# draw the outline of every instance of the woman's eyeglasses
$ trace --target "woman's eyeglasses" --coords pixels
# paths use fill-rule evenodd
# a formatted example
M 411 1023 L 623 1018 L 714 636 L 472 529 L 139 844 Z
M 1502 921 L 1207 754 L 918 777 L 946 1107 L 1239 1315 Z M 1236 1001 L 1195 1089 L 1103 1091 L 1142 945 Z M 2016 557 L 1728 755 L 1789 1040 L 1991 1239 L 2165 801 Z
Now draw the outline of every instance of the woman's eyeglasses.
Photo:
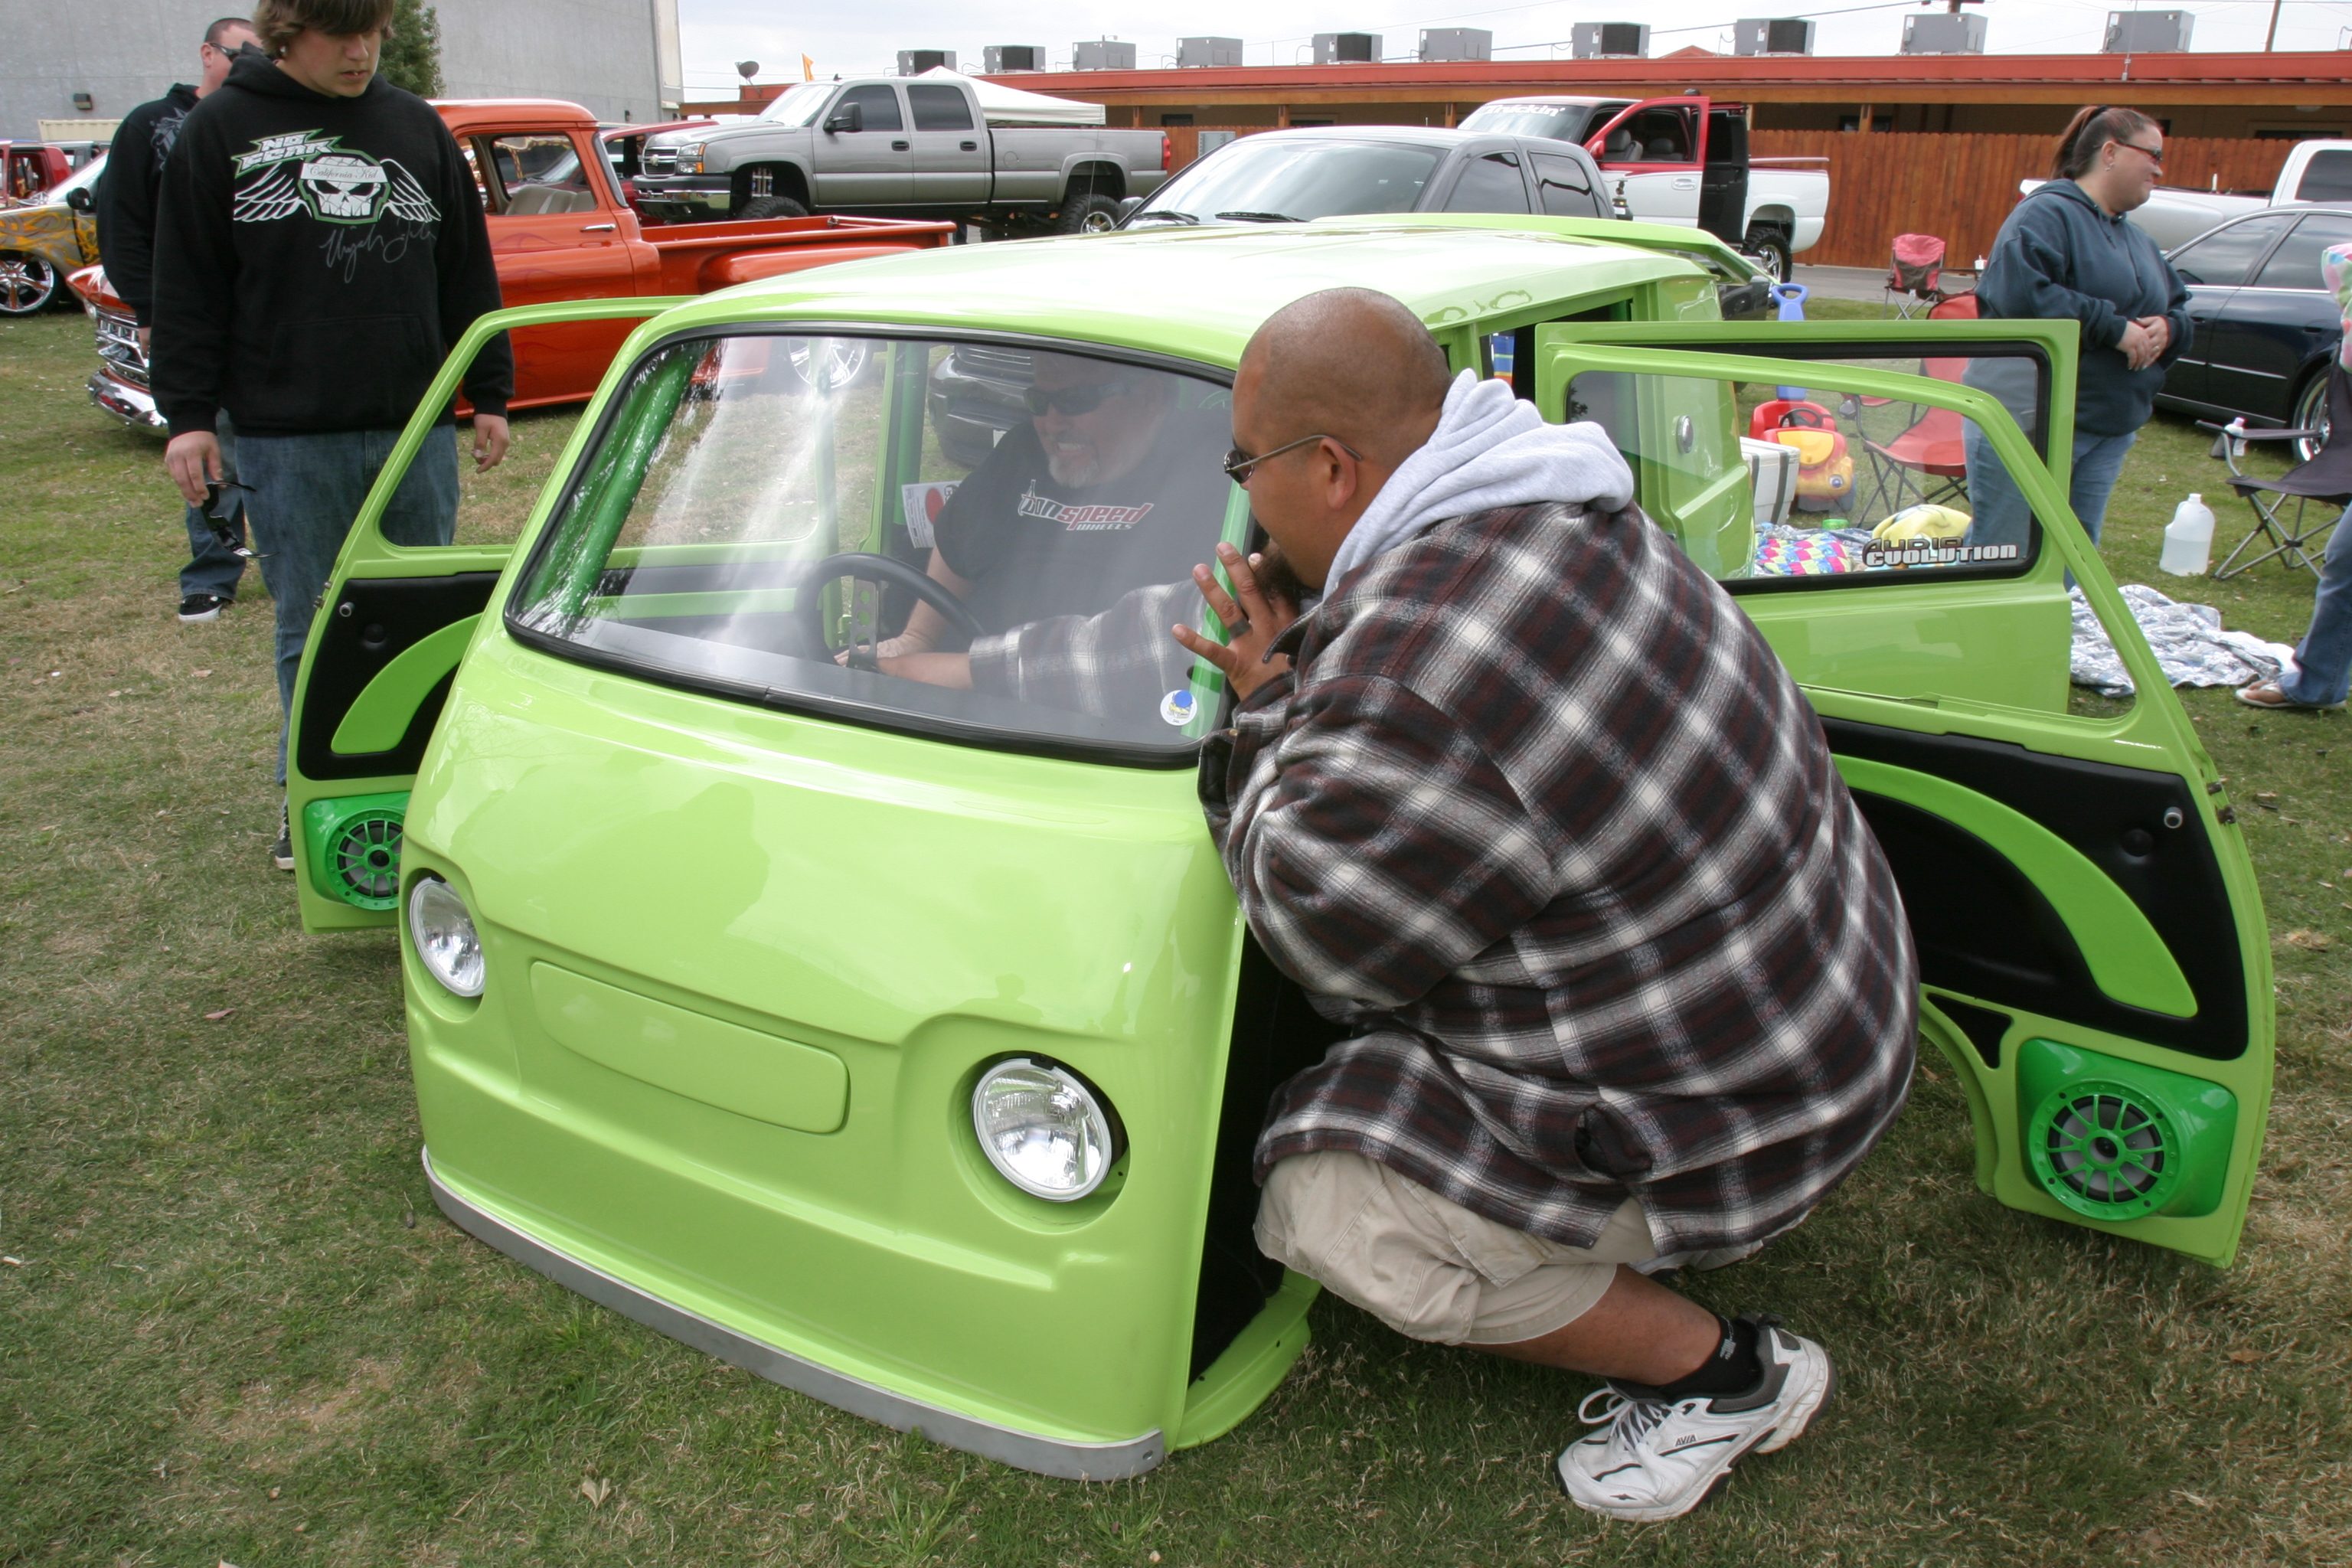
M 2147 157 L 2159 171 L 2165 164 L 2161 149 L 2152 149 L 2125 141 L 2118 141 L 2117 145 L 2126 147 Z
M 1255 468 L 1271 458 L 1315 442 L 1328 439 L 1360 462 L 1362 456 L 1345 443 L 1325 434 L 1318 433 L 1307 436 L 1262 454 L 1253 456 L 1238 447 L 1230 449 L 1222 465 L 1224 473 L 1236 484 L 1245 486 Z

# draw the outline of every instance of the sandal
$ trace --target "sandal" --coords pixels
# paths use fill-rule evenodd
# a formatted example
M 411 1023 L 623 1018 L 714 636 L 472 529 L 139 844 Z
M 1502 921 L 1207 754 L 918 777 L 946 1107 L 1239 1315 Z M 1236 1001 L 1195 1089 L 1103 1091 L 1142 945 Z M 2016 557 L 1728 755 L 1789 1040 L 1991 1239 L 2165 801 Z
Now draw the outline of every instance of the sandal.
M 2296 701 L 2285 693 L 2276 679 L 2263 679 L 2240 689 L 2235 693 L 2237 700 L 2251 707 L 2263 710 L 2317 711 L 2341 709 L 2346 705 L 2342 700 L 2330 703 L 2314 704 Z

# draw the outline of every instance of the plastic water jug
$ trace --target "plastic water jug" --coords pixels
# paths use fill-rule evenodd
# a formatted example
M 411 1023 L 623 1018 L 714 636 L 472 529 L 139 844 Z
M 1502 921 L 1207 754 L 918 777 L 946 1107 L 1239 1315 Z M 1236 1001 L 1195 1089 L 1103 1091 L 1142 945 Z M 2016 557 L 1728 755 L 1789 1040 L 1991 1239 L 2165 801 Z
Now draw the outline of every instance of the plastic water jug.
M 2178 506 L 2170 522 L 2166 526 L 2159 566 L 2166 573 L 2182 575 L 2201 575 L 2208 570 L 2216 518 L 2198 493 L 2192 493 Z

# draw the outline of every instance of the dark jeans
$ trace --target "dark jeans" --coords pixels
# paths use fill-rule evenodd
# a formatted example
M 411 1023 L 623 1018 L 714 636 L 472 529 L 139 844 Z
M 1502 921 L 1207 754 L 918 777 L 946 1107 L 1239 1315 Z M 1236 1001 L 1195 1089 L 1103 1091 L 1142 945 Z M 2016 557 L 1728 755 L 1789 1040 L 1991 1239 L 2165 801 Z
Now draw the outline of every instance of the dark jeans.
M 2285 695 L 2294 701 L 2321 707 L 2344 702 L 2352 688 L 2352 508 L 2347 508 L 2326 543 L 2312 622 L 2296 650 L 2297 674 L 2278 683 Z
M 260 569 L 276 605 L 276 667 L 282 714 L 289 718 L 301 656 L 320 599 L 351 527 L 400 433 L 394 429 L 278 436 L 246 435 L 239 442 L 240 474 L 247 487 L 247 515 L 261 553 Z M 445 424 L 433 429 L 383 513 L 380 529 L 389 542 L 414 546 L 446 545 L 452 538 L 459 491 L 454 428 Z M 286 730 L 282 723 L 277 778 L 286 778 Z
M 190 560 L 178 573 L 181 595 L 209 595 L 224 600 L 234 600 L 246 562 L 216 539 L 202 508 L 189 505 L 185 510 L 184 522 L 190 544 Z M 224 414 L 216 419 L 215 431 L 221 452 L 223 478 L 231 480 L 238 479 L 236 437 L 230 420 Z M 239 546 L 247 542 L 242 506 L 242 492 L 231 488 L 224 493 L 236 500 L 227 526 Z

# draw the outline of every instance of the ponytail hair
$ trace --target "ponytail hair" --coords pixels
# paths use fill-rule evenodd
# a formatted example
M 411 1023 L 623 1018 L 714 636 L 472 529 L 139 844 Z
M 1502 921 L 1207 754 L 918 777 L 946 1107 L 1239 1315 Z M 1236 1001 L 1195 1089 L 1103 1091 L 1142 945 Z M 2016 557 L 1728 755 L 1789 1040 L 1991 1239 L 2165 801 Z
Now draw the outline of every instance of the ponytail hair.
M 2161 128 L 2149 116 L 2126 107 L 2090 106 L 2078 110 L 2063 132 L 2053 153 L 2050 178 L 2074 180 L 2089 171 L 2098 150 L 2109 141 L 2125 141 L 2150 129 L 2161 132 Z

